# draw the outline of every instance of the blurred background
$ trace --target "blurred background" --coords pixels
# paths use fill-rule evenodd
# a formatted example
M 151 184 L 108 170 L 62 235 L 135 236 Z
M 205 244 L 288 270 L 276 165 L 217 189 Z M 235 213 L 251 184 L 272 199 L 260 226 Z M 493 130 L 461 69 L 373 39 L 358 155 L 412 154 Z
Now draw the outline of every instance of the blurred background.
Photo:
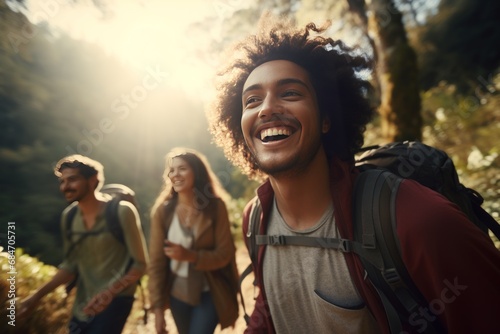
M 361 47 L 362 52 L 375 59 L 374 72 L 360 74 L 370 79 L 377 90 L 373 100 L 380 112 L 366 133 L 366 144 L 380 144 L 400 140 L 419 140 L 447 151 L 454 161 L 464 184 L 477 190 L 486 198 L 485 207 L 498 221 L 500 209 L 500 161 L 498 157 L 500 149 L 500 20 L 500 2 L 496 0 L 348 0 L 331 1 L 311 0 L 187 0 L 183 1 L 137 0 L 45 0 L 15 1 L 0 0 L 0 247 L 7 244 L 7 222 L 15 222 L 15 245 L 26 266 L 19 278 L 26 285 L 20 288 L 19 296 L 38 286 L 62 257 L 59 217 L 66 204 L 58 189 L 58 182 L 52 171 L 55 161 L 66 155 L 76 153 L 89 156 L 103 163 L 107 183 L 123 183 L 135 190 L 145 233 L 149 232 L 149 209 L 160 190 L 165 154 L 175 146 L 192 147 L 204 153 L 233 199 L 229 207 L 235 235 L 239 239 L 240 212 L 247 200 L 252 197 L 256 186 L 228 162 L 207 131 L 205 110 L 213 95 L 213 80 L 224 49 L 255 30 L 260 16 L 266 11 L 291 18 L 301 27 L 312 21 L 318 25 L 331 21 L 326 35 Z

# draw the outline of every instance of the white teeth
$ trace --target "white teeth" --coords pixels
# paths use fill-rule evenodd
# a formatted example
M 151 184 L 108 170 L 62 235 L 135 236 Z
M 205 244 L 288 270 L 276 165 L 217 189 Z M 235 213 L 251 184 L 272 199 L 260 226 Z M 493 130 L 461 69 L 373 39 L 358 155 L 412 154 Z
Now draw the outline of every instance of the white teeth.
M 263 140 L 267 137 L 281 135 L 289 136 L 291 135 L 291 131 L 287 128 L 268 128 L 270 129 L 265 129 L 261 131 L 260 135 L 260 139 Z

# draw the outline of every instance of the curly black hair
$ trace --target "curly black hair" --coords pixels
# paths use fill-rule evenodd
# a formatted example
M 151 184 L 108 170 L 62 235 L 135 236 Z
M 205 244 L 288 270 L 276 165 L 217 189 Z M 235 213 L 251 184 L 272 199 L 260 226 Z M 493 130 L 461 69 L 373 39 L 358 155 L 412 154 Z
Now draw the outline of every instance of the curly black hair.
M 225 156 L 252 178 L 258 178 L 262 176 L 255 161 L 246 146 L 241 127 L 242 105 L 241 99 L 243 86 L 251 72 L 257 67 L 264 63 L 275 60 L 285 60 L 290 61 L 304 68 L 309 75 L 317 96 L 321 119 L 329 119 L 331 124 L 330 131 L 322 136 L 322 142 L 328 157 L 336 156 L 343 160 L 352 160 L 356 151 L 363 145 L 363 135 L 367 124 L 374 116 L 374 109 L 367 96 L 372 90 L 371 84 L 359 75 L 360 71 L 371 70 L 372 61 L 357 49 L 346 46 L 342 41 L 320 36 L 328 26 L 318 27 L 313 23 L 308 23 L 304 29 L 295 29 L 291 23 L 285 19 L 271 19 L 267 17 L 261 20 L 259 33 L 248 37 L 234 46 L 225 60 L 225 65 L 218 73 L 217 94 L 214 102 L 207 113 L 210 129 L 216 144 L 223 148 Z

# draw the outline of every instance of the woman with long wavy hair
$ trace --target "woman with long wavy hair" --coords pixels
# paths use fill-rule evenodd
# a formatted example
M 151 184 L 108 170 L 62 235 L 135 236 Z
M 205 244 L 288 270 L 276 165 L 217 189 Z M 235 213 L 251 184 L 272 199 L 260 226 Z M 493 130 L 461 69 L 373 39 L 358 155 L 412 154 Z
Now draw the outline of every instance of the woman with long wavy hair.
M 189 333 L 213 333 L 219 322 L 222 328 L 233 326 L 238 316 L 237 287 L 238 275 L 235 260 L 235 245 L 231 234 L 228 214 L 224 200 L 227 196 L 205 157 L 195 150 L 184 148 L 176 148 L 167 154 L 163 188 L 156 200 L 151 212 L 149 286 L 151 304 L 155 317 L 156 332 L 160 334 L 166 333 L 165 309 L 170 308 L 176 326 L 180 334 Z

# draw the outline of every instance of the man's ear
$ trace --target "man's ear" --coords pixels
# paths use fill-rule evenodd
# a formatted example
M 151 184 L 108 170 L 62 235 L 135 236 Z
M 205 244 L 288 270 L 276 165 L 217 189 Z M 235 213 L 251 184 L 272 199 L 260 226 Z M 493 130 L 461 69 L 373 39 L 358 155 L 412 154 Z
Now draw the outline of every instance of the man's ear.
M 95 190 L 97 187 L 99 183 L 99 181 L 97 177 L 97 173 L 96 175 L 93 175 L 88 178 L 90 179 L 88 179 L 91 185 L 91 189 Z
M 325 118 L 322 122 L 322 133 L 325 134 L 329 132 L 331 125 L 330 119 L 329 118 Z

